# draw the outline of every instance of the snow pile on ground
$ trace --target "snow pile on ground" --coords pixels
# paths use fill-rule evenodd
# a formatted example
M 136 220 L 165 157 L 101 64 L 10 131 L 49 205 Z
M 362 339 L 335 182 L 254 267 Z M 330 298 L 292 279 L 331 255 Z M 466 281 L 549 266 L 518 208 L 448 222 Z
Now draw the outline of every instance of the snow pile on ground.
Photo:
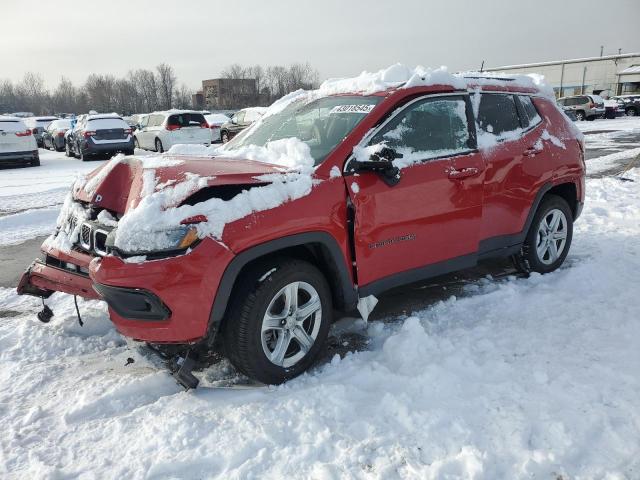
M 40 301 L 0 289 L 0 423 L 4 428 L 0 440 L 0 476 L 7 478 L 93 477 L 100 478 L 477 478 L 636 478 L 640 467 L 640 347 L 640 304 L 635 286 L 640 285 L 640 169 L 627 173 L 636 182 L 624 182 L 611 178 L 587 180 L 587 204 L 574 232 L 574 243 L 564 268 L 552 274 L 524 279 L 484 280 L 468 285 L 463 297 L 446 297 L 424 310 L 359 328 L 370 338 L 369 350 L 335 359 L 280 387 L 242 390 L 204 389 L 183 393 L 157 365 L 128 346 L 112 329 L 101 302 L 80 302 L 86 327 L 78 327 L 71 297 L 56 293 L 50 302 L 57 316 L 46 326 L 34 319 Z M 136 363 L 124 366 L 130 356 Z M 227 371 L 224 363 L 215 372 Z

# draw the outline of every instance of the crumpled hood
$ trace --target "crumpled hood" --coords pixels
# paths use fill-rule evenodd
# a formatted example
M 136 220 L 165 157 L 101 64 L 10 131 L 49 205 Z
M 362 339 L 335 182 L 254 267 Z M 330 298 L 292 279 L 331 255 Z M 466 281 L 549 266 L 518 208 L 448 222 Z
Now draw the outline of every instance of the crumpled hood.
M 171 196 L 173 206 L 177 206 L 196 191 L 206 186 L 266 184 L 270 182 L 259 176 L 286 172 L 286 168 L 256 161 L 240 159 L 232 159 L 220 157 L 212 158 L 181 156 L 172 156 L 126 157 L 118 155 L 92 172 L 87 176 L 76 181 L 73 188 L 73 198 L 121 214 L 137 206 L 144 197 L 158 191 L 168 188 L 174 189 L 176 194 Z M 186 188 L 175 188 L 186 183 Z M 199 182 L 194 182 L 193 178 L 198 178 Z

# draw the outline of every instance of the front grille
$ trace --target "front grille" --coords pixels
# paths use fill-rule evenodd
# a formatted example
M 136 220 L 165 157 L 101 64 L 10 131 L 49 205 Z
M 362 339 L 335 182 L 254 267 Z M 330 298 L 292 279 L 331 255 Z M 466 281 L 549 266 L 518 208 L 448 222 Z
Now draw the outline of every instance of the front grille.
M 84 223 L 81 227 L 79 239 L 80 246 L 87 250 L 91 250 L 92 228 L 90 224 Z
M 106 255 L 107 251 L 106 247 L 106 243 L 108 232 L 100 229 L 96 229 L 94 233 L 93 240 L 93 246 L 94 250 L 98 255 L 102 256 Z

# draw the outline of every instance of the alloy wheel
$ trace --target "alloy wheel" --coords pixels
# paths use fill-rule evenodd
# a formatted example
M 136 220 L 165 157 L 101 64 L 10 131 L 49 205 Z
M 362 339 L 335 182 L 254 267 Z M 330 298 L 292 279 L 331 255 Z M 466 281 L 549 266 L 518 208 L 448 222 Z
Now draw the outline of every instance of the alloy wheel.
M 566 245 L 568 229 L 566 216 L 560 209 L 552 209 L 542 218 L 538 227 L 536 250 L 538 258 L 544 265 L 550 265 L 557 261 L 562 254 Z
M 287 285 L 277 292 L 270 302 L 263 317 L 261 332 L 261 340 L 263 351 L 269 361 L 275 365 L 285 368 L 289 368 L 302 360 L 311 349 L 317 339 L 321 324 L 322 316 L 322 310 L 320 297 L 316 289 L 307 282 L 292 282 Z

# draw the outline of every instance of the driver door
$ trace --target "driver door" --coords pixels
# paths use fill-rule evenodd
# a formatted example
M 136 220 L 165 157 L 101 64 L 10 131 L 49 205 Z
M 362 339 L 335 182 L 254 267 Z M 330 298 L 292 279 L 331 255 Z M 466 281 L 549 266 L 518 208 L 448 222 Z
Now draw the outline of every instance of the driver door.
M 354 237 L 358 282 L 363 297 L 399 285 L 474 265 L 478 246 L 482 207 L 484 162 L 476 147 L 475 128 L 471 105 L 467 94 L 422 96 L 411 102 L 379 128 L 365 143 L 369 146 L 383 144 L 404 156 L 393 163 L 401 168 L 401 178 L 398 184 L 389 187 L 376 172 L 367 172 L 345 178 L 354 209 Z

